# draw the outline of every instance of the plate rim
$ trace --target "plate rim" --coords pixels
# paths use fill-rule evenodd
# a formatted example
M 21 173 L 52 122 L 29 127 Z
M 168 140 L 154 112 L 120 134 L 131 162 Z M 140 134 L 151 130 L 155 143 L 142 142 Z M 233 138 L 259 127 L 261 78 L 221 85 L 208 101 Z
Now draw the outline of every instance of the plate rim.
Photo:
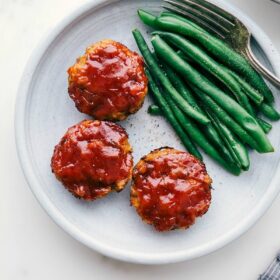
M 55 39 L 71 24 L 83 17 L 88 13 L 110 4 L 122 0 L 97 0 L 90 1 L 80 6 L 61 20 L 54 28 L 50 29 L 49 33 L 43 38 L 32 52 L 23 71 L 21 79 L 19 84 L 16 98 L 14 126 L 15 128 L 15 137 L 17 152 L 21 167 L 29 187 L 39 203 L 56 224 L 76 240 L 102 254 L 112 258 L 128 262 L 147 264 L 160 264 L 173 263 L 196 258 L 209 254 L 227 245 L 238 238 L 247 231 L 259 220 L 272 204 L 280 190 L 280 184 L 278 182 L 280 178 L 280 163 L 278 166 L 274 176 L 264 196 L 259 202 L 254 210 L 240 223 L 226 234 L 212 242 L 194 249 L 185 251 L 179 251 L 171 253 L 157 253 L 149 254 L 145 253 L 133 252 L 123 249 L 114 248 L 96 240 L 84 233 L 66 219 L 62 213 L 57 210 L 42 190 L 38 187 L 39 183 L 33 170 L 29 156 L 26 140 L 25 114 L 26 102 L 28 99 L 29 88 L 33 75 L 43 56 Z M 228 3 L 220 3 L 221 0 L 214 2 L 221 6 L 229 9 L 239 16 L 242 20 L 245 19 L 253 34 L 269 60 L 277 76 L 280 76 L 280 55 L 269 38 L 259 26 L 240 10 Z

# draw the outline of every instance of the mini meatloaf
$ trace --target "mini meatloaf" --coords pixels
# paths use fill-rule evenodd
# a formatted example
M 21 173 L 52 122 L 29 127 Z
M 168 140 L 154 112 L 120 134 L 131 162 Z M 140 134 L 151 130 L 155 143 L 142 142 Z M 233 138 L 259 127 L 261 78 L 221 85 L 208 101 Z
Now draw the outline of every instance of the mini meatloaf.
M 210 205 L 211 199 L 211 179 L 208 175 L 204 164 L 199 160 L 190 154 L 185 152 L 176 150 L 172 148 L 162 148 L 153 151 L 141 159 L 135 167 L 133 173 L 133 184 L 131 190 L 131 204 L 136 208 L 137 212 L 143 221 L 154 226 L 159 231 L 165 231 L 182 228 L 186 229 L 194 223 L 196 218 L 206 213 Z
M 85 120 L 71 127 L 68 130 L 54 150 L 54 153 L 51 162 L 52 171 L 56 177 L 74 196 L 88 200 L 92 200 L 103 197 L 112 191 L 121 191 L 125 186 L 127 182 L 131 179 L 133 166 L 132 149 L 128 141 L 128 137 L 126 131 L 120 126 L 114 123 L 106 121 L 99 121 Z
M 77 59 L 76 63 L 68 69 L 69 79 L 69 84 L 68 91 L 71 98 L 73 99 L 78 110 L 99 120 L 111 120 L 116 121 L 125 119 L 128 115 L 137 112 L 142 105 L 147 92 L 147 85 L 148 81 L 144 71 L 144 63 L 142 58 L 137 53 L 133 52 L 122 44 L 111 40 L 104 40 L 94 44 L 86 49 L 85 54 Z

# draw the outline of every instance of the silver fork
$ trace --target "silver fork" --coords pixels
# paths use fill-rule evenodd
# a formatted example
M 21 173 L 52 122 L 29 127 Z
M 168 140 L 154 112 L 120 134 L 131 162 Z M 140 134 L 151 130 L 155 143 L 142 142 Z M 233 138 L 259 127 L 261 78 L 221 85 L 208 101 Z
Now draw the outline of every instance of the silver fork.
M 258 61 L 251 48 L 251 44 L 252 34 L 244 24 L 237 18 L 223 9 L 205 0 L 162 0 L 169 5 L 163 5 L 164 8 L 170 11 L 174 12 L 190 19 L 211 33 L 223 40 L 228 44 L 236 51 L 247 58 L 253 67 L 277 88 L 280 88 L 280 79 L 272 73 Z

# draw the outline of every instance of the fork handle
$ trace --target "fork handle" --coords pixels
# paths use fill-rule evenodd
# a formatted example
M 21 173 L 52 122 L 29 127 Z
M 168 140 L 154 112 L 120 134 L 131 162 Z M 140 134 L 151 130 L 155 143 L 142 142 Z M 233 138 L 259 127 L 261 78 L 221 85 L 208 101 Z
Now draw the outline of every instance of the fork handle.
M 263 75 L 265 79 L 266 79 L 270 82 L 276 87 L 280 89 L 280 79 L 277 77 L 265 67 L 261 64 L 252 51 L 250 42 L 251 36 L 250 37 L 246 50 L 246 55 L 254 69 L 258 72 Z

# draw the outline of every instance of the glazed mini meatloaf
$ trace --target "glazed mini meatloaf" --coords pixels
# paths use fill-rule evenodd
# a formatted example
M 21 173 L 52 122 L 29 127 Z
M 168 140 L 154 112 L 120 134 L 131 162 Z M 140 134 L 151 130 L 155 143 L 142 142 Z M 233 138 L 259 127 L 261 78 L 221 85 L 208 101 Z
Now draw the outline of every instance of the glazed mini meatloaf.
M 195 222 L 196 218 L 206 213 L 210 205 L 211 199 L 211 179 L 206 171 L 205 165 L 199 160 L 192 155 L 186 152 L 176 150 L 172 148 L 162 148 L 153 151 L 141 159 L 135 167 L 133 173 L 133 182 L 131 190 L 131 204 L 135 207 L 137 212 L 143 221 L 154 226 L 157 231 L 166 231 L 181 228 L 187 228 Z
M 90 120 L 85 120 L 71 127 L 68 130 L 54 150 L 51 162 L 52 170 L 58 180 L 75 196 L 87 200 L 93 200 L 104 196 L 113 191 L 121 191 L 125 186 L 127 182 L 131 179 L 133 166 L 132 151 L 126 131 L 120 126 L 114 123 L 106 121 Z
M 122 44 L 112 40 L 104 40 L 94 44 L 86 49 L 85 54 L 78 58 L 75 64 L 68 69 L 69 79 L 68 77 L 69 84 L 68 91 L 70 96 L 73 100 L 78 110 L 99 120 L 111 120 L 116 121 L 125 119 L 128 115 L 137 112 L 142 105 L 147 92 L 147 85 L 148 81 L 144 69 L 144 63 L 142 58 L 137 53 L 130 50 Z

